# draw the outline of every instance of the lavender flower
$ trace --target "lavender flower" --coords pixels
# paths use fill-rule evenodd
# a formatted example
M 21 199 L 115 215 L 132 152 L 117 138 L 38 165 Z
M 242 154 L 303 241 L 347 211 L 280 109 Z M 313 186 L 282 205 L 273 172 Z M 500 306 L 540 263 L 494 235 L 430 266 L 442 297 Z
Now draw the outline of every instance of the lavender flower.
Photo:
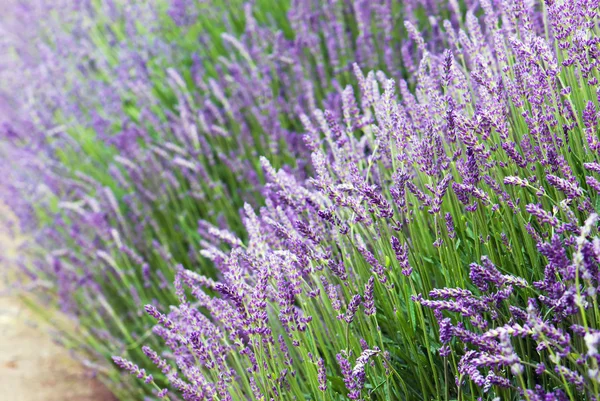
M 352 375 L 356 377 L 364 374 L 365 367 L 369 360 L 371 358 L 379 353 L 380 351 L 376 349 L 365 349 L 357 359 L 352 371 Z
M 538 218 L 539 222 L 548 224 L 554 227 L 556 227 L 559 223 L 558 219 L 554 216 L 543 209 L 541 205 L 537 204 L 530 204 L 526 206 L 526 211 Z
M 112 358 L 115 364 L 120 368 L 126 371 L 140 379 L 145 379 L 143 380 L 147 383 L 154 381 L 151 375 L 148 375 L 144 369 L 140 369 L 139 366 L 121 357 L 113 356 Z
M 319 390 L 323 391 L 323 392 L 327 391 L 327 381 L 325 363 L 324 359 L 320 358 L 318 361 L 318 372 Z
M 374 300 L 374 278 L 375 277 L 371 276 L 365 286 L 363 298 L 363 302 L 364 312 L 366 316 L 374 315 L 376 312 Z
M 454 224 L 454 222 L 451 214 L 450 213 L 446 213 L 445 215 L 446 227 L 449 238 L 454 239 L 456 235 Z
M 358 293 L 352 297 L 352 298 L 348 305 L 347 310 L 344 316 L 344 320 L 349 324 L 353 321 L 356 313 L 361 303 L 361 297 Z
M 566 195 L 568 199 L 574 199 L 579 197 L 583 195 L 583 191 L 576 182 L 574 182 L 563 179 L 551 174 L 547 175 L 547 179 L 550 184 L 558 189 Z
M 154 318 L 167 329 L 171 330 L 175 328 L 175 327 L 174 323 L 163 314 L 158 311 L 153 305 L 147 305 L 146 304 L 145 309 L 148 314 Z
M 412 268 L 409 263 L 408 256 L 408 245 L 406 244 L 402 245 L 396 237 L 392 236 L 391 241 L 392 248 L 396 254 L 396 258 L 399 262 L 402 270 L 402 274 L 406 276 L 410 275 L 412 271 Z

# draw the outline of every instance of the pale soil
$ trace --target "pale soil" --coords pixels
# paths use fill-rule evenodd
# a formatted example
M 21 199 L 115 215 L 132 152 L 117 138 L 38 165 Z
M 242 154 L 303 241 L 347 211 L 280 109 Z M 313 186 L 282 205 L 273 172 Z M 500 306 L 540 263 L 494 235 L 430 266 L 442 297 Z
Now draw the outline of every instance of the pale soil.
M 115 401 L 106 389 L 71 358 L 66 351 L 52 342 L 47 333 L 47 328 L 36 325 L 34 317 L 15 296 L 6 294 L 6 273 L 15 257 L 18 237 L 5 228 L 12 218 L 5 207 L 0 203 L 0 401 Z

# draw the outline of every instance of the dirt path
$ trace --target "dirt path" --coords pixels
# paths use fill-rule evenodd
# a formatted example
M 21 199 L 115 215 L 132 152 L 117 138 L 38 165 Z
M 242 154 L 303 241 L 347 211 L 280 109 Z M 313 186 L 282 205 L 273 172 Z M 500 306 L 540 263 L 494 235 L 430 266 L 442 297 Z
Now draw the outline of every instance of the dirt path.
M 114 399 L 102 385 L 87 374 L 84 369 L 71 359 L 67 352 L 53 343 L 42 327 L 36 326 L 31 315 L 18 299 L 3 294 L 6 284 L 2 273 L 6 272 L 15 256 L 18 240 L 5 229 L 12 219 L 6 208 L 0 204 L 0 401 L 114 401 Z

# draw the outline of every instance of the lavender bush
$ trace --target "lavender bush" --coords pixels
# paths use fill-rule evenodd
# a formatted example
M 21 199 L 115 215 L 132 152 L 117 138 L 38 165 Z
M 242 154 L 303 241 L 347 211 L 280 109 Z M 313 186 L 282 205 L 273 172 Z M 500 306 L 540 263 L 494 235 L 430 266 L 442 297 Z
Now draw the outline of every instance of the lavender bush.
M 83 68 L 86 83 L 118 98 L 96 107 L 97 97 L 70 96 L 46 124 L 64 123 L 70 135 L 41 142 L 32 159 L 51 170 L 56 200 L 50 215 L 38 206 L 38 221 L 53 223 L 43 243 L 46 259 L 27 269 L 35 279 L 50 280 L 64 310 L 75 316 L 85 335 L 68 341 L 101 366 L 125 400 L 151 393 L 153 398 L 261 400 L 272 399 L 466 399 L 598 400 L 598 339 L 596 290 L 600 257 L 597 235 L 598 183 L 597 92 L 598 3 L 593 1 L 305 2 L 283 3 L 264 1 L 246 5 L 243 19 L 204 2 L 174 2 L 154 7 L 144 30 L 118 34 L 123 21 L 113 16 L 88 40 L 98 59 Z M 145 381 L 137 389 L 101 362 L 112 355 L 115 365 Z M 91 21 L 110 14 L 103 5 Z M 137 38 L 155 38 L 152 47 Z
M 315 173 L 304 185 L 285 171 L 276 172 L 265 159 L 261 159 L 267 176 L 266 203 L 259 216 L 246 209 L 248 241 L 243 245 L 224 232 L 213 235 L 235 247 L 231 254 L 224 254 L 213 244 L 202 252 L 216 263 L 223 276 L 216 282 L 182 269 L 175 281 L 182 303 L 167 316 L 157 314 L 160 324 L 154 329 L 171 350 L 159 364 L 175 364 L 163 371 L 184 399 L 220 398 L 251 399 L 323 398 L 422 399 L 595 399 L 597 395 L 595 347 L 595 282 L 598 261 L 593 249 L 595 231 L 596 95 L 582 95 L 597 84 L 590 49 L 596 4 L 557 4 L 528 7 L 524 3 L 495 5 L 483 2 L 481 24 L 472 9 L 463 20 L 469 31 L 457 33 L 447 22 L 448 51 L 431 50 L 409 22 L 407 28 L 421 58 L 412 95 L 410 82 L 400 81 L 401 103 L 396 102 L 396 83 L 383 73 L 356 74 L 361 97 L 356 101 L 351 86 L 342 91 L 342 112 L 318 111 L 302 117 Z M 580 56 L 569 34 L 556 33 L 567 24 L 586 42 Z M 186 285 L 193 298 L 185 297 Z
M 141 319 L 137 310 L 145 303 L 173 305 L 178 300 L 169 289 L 178 262 L 218 277 L 211 264 L 198 257 L 197 243 L 214 229 L 197 228 L 197 220 L 206 220 L 244 236 L 238 211 L 246 201 L 260 207 L 263 176 L 257 156 L 267 156 L 271 162 L 304 180 L 310 152 L 301 141 L 302 126 L 299 115 L 324 105 L 333 110 L 341 108 L 339 88 L 351 80 L 351 62 L 357 60 L 372 68 L 388 64 L 398 66 L 409 50 L 403 41 L 394 42 L 394 26 L 403 22 L 389 20 L 392 14 L 411 16 L 416 7 L 387 3 L 336 4 L 264 2 L 260 4 L 181 2 L 160 2 L 152 5 L 110 1 L 46 4 L 31 1 L 19 5 L 16 24 L 38 26 L 37 20 L 44 21 L 32 36 L 18 35 L 6 45 L 14 54 L 3 84 L 14 109 L 2 130 L 12 147 L 10 161 L 29 174 L 9 181 L 3 198 L 20 213 L 22 223 L 32 228 L 32 261 L 22 264 L 27 275 L 42 287 L 53 286 L 52 292 L 43 294 L 74 318 L 83 333 L 64 335 L 64 342 L 82 352 L 86 362 L 118 382 L 117 372 L 106 367 L 102 360 L 118 353 L 140 359 L 139 342 L 148 336 L 151 321 Z M 140 394 L 138 389 L 124 388 L 123 395 Z M 390 45 L 384 49 L 375 45 L 382 40 Z M 229 10 L 244 9 L 243 18 Z

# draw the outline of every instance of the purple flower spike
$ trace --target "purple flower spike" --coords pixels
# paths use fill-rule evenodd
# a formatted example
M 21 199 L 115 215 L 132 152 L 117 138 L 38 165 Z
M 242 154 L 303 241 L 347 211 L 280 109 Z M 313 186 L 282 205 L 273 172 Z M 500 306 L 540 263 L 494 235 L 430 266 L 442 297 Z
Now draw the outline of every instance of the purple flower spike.
M 115 364 L 120 368 L 135 376 L 139 379 L 144 379 L 145 383 L 149 383 L 153 381 L 152 375 L 147 375 L 145 370 L 139 368 L 139 366 L 123 358 L 117 356 L 113 356 L 112 358 Z
M 412 272 L 412 268 L 410 265 L 408 257 L 408 244 L 401 244 L 399 240 L 396 237 L 392 236 L 391 241 L 392 248 L 396 255 L 396 259 L 400 262 L 400 266 L 402 270 L 402 275 L 409 276 Z
M 345 316 L 344 314 L 344 319 L 349 325 L 353 321 L 356 313 L 361 303 L 361 297 L 359 294 L 355 294 L 348 305 L 348 307 Z
M 376 311 L 374 300 L 374 284 L 375 280 L 372 275 L 365 286 L 364 294 L 364 298 L 363 302 L 364 312 L 366 316 L 375 315 Z
M 324 393 L 327 389 L 327 378 L 326 373 L 325 362 L 323 358 L 318 359 L 318 374 L 319 390 L 323 391 Z

